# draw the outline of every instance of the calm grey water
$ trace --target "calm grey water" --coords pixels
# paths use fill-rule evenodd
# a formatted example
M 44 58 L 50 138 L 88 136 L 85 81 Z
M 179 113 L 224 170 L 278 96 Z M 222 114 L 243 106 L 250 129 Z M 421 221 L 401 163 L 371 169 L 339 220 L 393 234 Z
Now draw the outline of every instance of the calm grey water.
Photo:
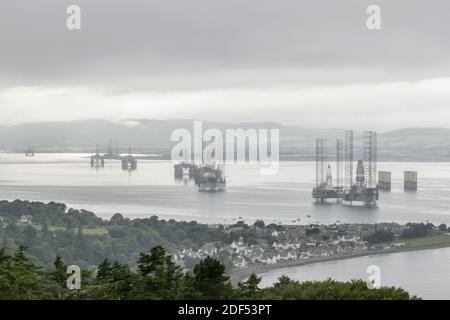
M 38 154 L 32 158 L 27 158 L 20 154 L 0 154 L 0 198 L 9 200 L 20 199 L 63 202 L 73 207 L 92 210 L 100 216 L 107 218 L 118 211 L 130 217 L 146 217 L 154 214 L 164 218 L 230 223 L 241 217 L 249 223 L 259 218 L 269 222 L 291 223 L 299 218 L 302 224 L 318 222 L 326 224 L 338 221 L 368 223 L 387 221 L 403 223 L 415 221 L 450 224 L 450 163 L 379 163 L 379 169 L 393 172 L 393 192 L 381 194 L 378 208 L 346 207 L 333 204 L 315 205 L 311 198 L 311 189 L 314 182 L 314 162 L 282 162 L 279 174 L 272 176 L 261 176 L 259 167 L 246 165 L 228 165 L 226 171 L 228 186 L 226 192 L 216 193 L 200 193 L 192 183 L 186 185 L 173 179 L 173 169 L 171 161 L 139 161 L 137 171 L 132 172 L 122 171 L 119 162 L 107 162 L 104 169 L 93 169 L 83 154 Z M 302 279 L 322 279 L 331 277 L 343 280 L 353 278 L 365 278 L 367 265 L 376 264 L 381 267 L 383 284 L 400 285 L 425 298 L 450 298 L 450 249 L 433 250 L 369 257 L 311 265 L 272 272 L 264 276 L 265 285 L 272 282 L 281 274 L 286 273 L 290 276 Z M 403 170 L 417 170 L 419 174 L 419 191 L 414 193 L 404 193 L 402 187 Z
M 450 248 L 437 249 L 397 253 L 362 257 L 345 260 L 318 263 L 297 267 L 285 268 L 262 274 L 262 286 L 268 286 L 275 282 L 282 275 L 287 275 L 293 279 L 302 281 L 311 280 L 323 280 L 330 278 L 342 281 L 347 281 L 353 279 L 362 279 L 367 280 L 368 276 L 366 272 L 368 266 L 373 265 L 379 266 L 381 270 L 381 285 L 386 286 L 398 286 L 404 288 L 409 292 L 425 299 L 450 299 Z
M 282 162 L 278 175 L 268 176 L 261 176 L 259 167 L 247 165 L 228 165 L 226 171 L 228 185 L 226 192 L 216 193 L 202 193 L 191 183 L 187 185 L 173 179 L 173 169 L 171 161 L 139 161 L 138 170 L 133 172 L 122 171 L 118 161 L 107 162 L 104 169 L 91 168 L 88 160 L 81 154 L 39 154 L 29 159 L 20 154 L 0 154 L 0 198 L 11 200 L 20 199 L 64 202 L 74 207 L 92 210 L 102 217 L 109 217 L 118 211 L 130 217 L 150 216 L 154 214 L 166 218 L 193 220 L 205 222 L 231 222 L 239 217 L 249 222 L 258 219 L 263 219 L 267 222 L 291 223 L 299 218 L 301 223 L 368 222 L 393 221 L 403 223 L 414 221 L 430 221 L 436 223 L 450 223 L 450 163 L 379 163 L 379 169 L 393 171 L 393 191 L 389 193 L 382 193 L 378 208 L 370 209 L 359 207 L 344 207 L 333 204 L 325 205 L 315 205 L 311 198 L 311 191 L 314 180 L 314 162 Z M 403 170 L 419 170 L 419 191 L 415 193 L 404 193 L 402 187 Z

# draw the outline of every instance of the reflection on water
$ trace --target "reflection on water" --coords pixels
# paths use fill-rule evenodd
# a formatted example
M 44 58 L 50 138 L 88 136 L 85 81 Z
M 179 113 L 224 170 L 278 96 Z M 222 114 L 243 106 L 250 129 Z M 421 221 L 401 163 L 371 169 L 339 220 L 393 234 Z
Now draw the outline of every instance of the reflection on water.
M 98 169 L 90 167 L 89 161 L 84 154 L 38 154 L 34 157 L 25 157 L 20 154 L 0 154 L 0 186 L 1 198 L 11 200 L 18 198 L 32 200 L 65 202 L 74 207 L 89 209 L 104 217 L 109 217 L 117 211 L 132 217 L 156 215 L 167 218 L 194 220 L 205 222 L 230 222 L 240 216 L 249 222 L 261 218 L 269 222 L 292 223 L 298 219 L 297 223 L 365 222 L 394 221 L 404 223 L 411 221 L 430 221 L 436 223 L 450 223 L 450 163 L 379 163 L 379 169 L 393 171 L 393 190 L 389 193 L 381 193 L 379 207 L 374 209 L 340 206 L 333 204 L 315 205 L 311 198 L 311 191 L 314 180 L 314 162 L 283 162 L 278 174 L 273 176 L 261 176 L 259 167 L 246 165 L 228 165 L 226 169 L 227 181 L 227 191 L 219 193 L 199 193 L 195 185 L 173 180 L 173 164 L 169 161 L 139 161 L 137 170 L 133 172 L 123 171 L 118 161 L 107 161 L 105 167 Z M 419 191 L 404 193 L 402 189 L 403 170 L 417 170 L 419 174 Z
M 104 217 L 109 217 L 117 211 L 131 217 L 138 217 L 156 215 L 160 217 L 218 223 L 231 223 L 240 217 L 249 222 L 259 218 L 269 222 L 294 223 L 333 223 L 337 221 L 367 223 L 390 221 L 404 223 L 412 221 L 450 224 L 450 163 L 379 163 L 379 170 L 393 171 L 393 191 L 388 193 L 382 191 L 378 208 L 372 209 L 339 206 L 334 204 L 316 205 L 311 200 L 311 189 L 314 182 L 314 162 L 282 162 L 278 175 L 261 177 L 259 168 L 242 165 L 227 166 L 226 172 L 228 185 L 226 192 L 214 193 L 202 193 L 192 184 L 174 180 L 172 163 L 168 161 L 139 161 L 137 170 L 133 172 L 123 171 L 119 161 L 107 161 L 103 169 L 91 168 L 85 154 L 37 154 L 34 158 L 16 154 L 0 154 L 0 198 L 9 200 L 22 199 L 41 201 L 57 201 L 66 203 L 73 207 L 89 209 Z M 450 249 L 433 250 L 366 257 L 318 264 L 274 271 L 264 276 L 264 285 L 271 283 L 281 274 L 286 274 L 297 279 L 308 280 L 332 277 L 339 280 L 347 280 L 353 278 L 366 278 L 366 267 L 372 264 L 380 265 L 382 272 L 382 285 L 399 285 L 425 298 L 450 298 L 450 278 L 448 274 L 450 263 Z M 419 191 L 404 193 L 402 189 L 402 174 L 404 170 L 417 170 L 419 174 Z
M 359 279 L 368 280 L 368 275 L 366 272 L 368 266 L 373 265 L 379 266 L 381 270 L 381 285 L 402 287 L 412 294 L 419 296 L 425 299 L 450 299 L 450 277 L 448 276 L 450 269 L 450 248 L 437 249 L 368 256 L 338 261 L 324 262 L 297 267 L 285 268 L 262 274 L 262 286 L 268 286 L 275 282 L 282 275 L 287 275 L 293 279 L 302 281 L 313 280 L 323 280 L 330 278 L 341 281 L 348 281 L 352 279 Z

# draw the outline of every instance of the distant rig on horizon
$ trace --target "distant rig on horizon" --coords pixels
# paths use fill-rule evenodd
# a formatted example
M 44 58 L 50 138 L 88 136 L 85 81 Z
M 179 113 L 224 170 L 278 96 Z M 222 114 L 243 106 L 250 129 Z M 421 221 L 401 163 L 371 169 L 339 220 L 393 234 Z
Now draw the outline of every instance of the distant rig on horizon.
M 327 139 L 316 139 L 315 170 L 315 186 L 311 194 L 317 203 L 323 203 L 330 199 L 336 199 L 337 204 L 352 205 L 355 201 L 361 203 L 366 207 L 376 207 L 379 199 L 379 190 L 391 191 L 391 172 L 382 171 L 377 172 L 377 133 L 369 130 L 363 132 L 363 152 L 362 159 L 357 160 L 355 181 L 353 178 L 354 172 L 354 134 L 353 130 L 345 130 L 345 143 L 340 139 L 336 139 L 336 183 L 333 184 L 331 164 L 327 160 Z M 404 191 L 417 191 L 417 177 L 418 175 L 416 171 L 404 171 Z M 342 172 L 344 172 L 344 180 L 342 184 Z M 344 169 L 342 169 L 342 160 L 344 163 Z M 379 178 L 380 183 L 377 182 L 377 174 Z
M 364 131 L 363 136 L 363 159 L 358 159 L 356 170 L 356 180 L 353 179 L 354 157 L 354 149 L 353 145 L 354 135 L 352 129 L 345 131 L 345 143 L 340 139 L 336 139 L 336 183 L 333 185 L 331 170 L 331 166 L 327 161 L 327 140 L 323 139 L 316 139 L 316 182 L 312 194 L 316 202 L 322 203 L 329 199 L 336 199 L 337 203 L 352 205 L 355 202 L 362 202 L 365 207 L 376 207 L 379 198 L 378 187 L 376 180 L 377 168 L 377 133 L 373 131 Z M 344 171 L 344 183 L 342 183 L 342 171 Z M 342 170 L 342 160 L 344 160 L 344 170 Z

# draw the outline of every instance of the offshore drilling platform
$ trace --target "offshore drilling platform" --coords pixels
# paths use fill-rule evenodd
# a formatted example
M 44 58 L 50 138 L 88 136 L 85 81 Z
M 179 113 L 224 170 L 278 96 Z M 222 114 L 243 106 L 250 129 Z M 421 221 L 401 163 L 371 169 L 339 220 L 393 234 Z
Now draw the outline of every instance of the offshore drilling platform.
M 193 163 L 182 162 L 174 165 L 174 176 L 176 180 L 185 180 L 194 179 L 195 183 L 198 187 L 200 191 L 208 191 L 212 192 L 217 191 L 224 191 L 226 187 L 226 181 L 224 167 L 223 165 L 217 165 L 213 162 L 209 164 L 205 163 L 201 165 L 196 165 Z
M 364 131 L 363 136 L 363 157 L 357 161 L 355 181 L 353 178 L 354 174 L 354 150 L 353 145 L 354 135 L 352 130 L 345 131 L 345 143 L 340 140 L 336 140 L 336 180 L 333 184 L 331 164 L 328 162 L 327 153 L 327 141 L 323 139 L 316 139 L 316 182 L 312 194 L 316 202 L 322 203 L 327 201 L 327 199 L 335 199 L 337 203 L 348 205 L 352 205 L 356 202 L 361 203 L 366 207 L 376 207 L 379 196 L 376 178 L 377 174 L 377 134 L 373 131 Z M 342 181 L 342 160 L 344 160 L 344 184 Z M 342 156 L 344 148 L 344 157 Z

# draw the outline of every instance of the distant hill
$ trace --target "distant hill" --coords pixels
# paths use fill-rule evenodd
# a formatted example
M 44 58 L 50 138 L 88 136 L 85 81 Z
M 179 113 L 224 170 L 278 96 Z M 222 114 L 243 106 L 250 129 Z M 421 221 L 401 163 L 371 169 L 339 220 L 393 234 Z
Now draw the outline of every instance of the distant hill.
M 106 152 L 110 141 L 118 145 L 121 152 L 125 152 L 130 145 L 135 153 L 169 152 L 174 143 L 170 141 L 171 133 L 178 128 L 193 129 L 193 120 L 162 120 L 133 119 L 121 122 L 114 122 L 103 120 L 94 120 L 63 122 L 29 123 L 11 126 L 0 126 L 0 150 L 22 152 L 30 145 L 38 152 L 93 152 L 98 144 L 102 152 Z M 444 128 L 407 128 L 378 134 L 380 160 L 417 161 L 450 161 L 450 129 Z M 344 129 L 313 129 L 282 125 L 270 122 L 264 123 L 240 123 L 204 122 L 204 130 L 208 128 L 216 128 L 225 132 L 225 129 L 274 128 L 280 128 L 281 144 L 280 148 L 283 159 L 314 159 L 315 138 L 329 139 L 329 153 L 332 158 L 335 150 L 335 139 L 344 137 Z M 359 147 L 361 137 L 355 130 L 355 158 L 361 151 Z
M 394 131 L 386 132 L 379 136 L 379 155 L 381 159 L 405 160 L 418 161 L 450 161 L 450 129 L 444 128 L 407 128 Z

